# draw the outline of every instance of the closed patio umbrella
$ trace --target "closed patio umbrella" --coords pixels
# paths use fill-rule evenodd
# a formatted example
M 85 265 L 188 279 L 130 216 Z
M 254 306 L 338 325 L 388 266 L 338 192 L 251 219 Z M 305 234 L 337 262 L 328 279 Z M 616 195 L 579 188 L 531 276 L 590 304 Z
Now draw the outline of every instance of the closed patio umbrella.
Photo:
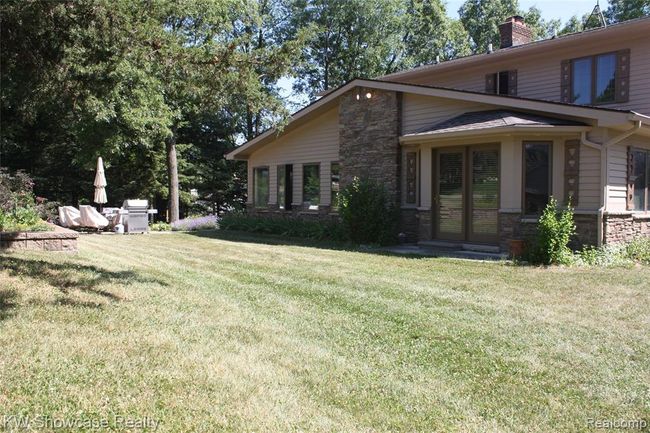
M 95 189 L 94 198 L 94 202 L 100 205 L 101 209 L 101 205 L 107 202 L 107 197 L 106 193 L 105 188 L 107 184 L 104 172 L 103 160 L 100 156 L 97 161 L 97 167 L 96 174 L 94 182 Z

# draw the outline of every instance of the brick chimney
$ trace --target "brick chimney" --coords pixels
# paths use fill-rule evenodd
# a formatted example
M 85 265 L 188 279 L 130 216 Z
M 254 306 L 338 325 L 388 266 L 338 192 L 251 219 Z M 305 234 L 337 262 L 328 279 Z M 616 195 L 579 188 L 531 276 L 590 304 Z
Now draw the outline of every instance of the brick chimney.
M 527 27 L 522 16 L 511 16 L 503 23 L 499 25 L 500 37 L 500 48 L 505 48 L 525 44 L 532 41 L 532 33 L 531 29 Z

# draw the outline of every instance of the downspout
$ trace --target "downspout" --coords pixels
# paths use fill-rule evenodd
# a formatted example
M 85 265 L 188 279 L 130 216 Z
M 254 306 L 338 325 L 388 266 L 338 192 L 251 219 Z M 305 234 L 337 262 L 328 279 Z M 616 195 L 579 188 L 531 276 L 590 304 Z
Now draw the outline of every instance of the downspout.
M 595 149 L 600 150 L 601 170 L 601 206 L 598 210 L 597 223 L 597 246 L 602 246 L 604 238 L 603 227 L 604 213 L 607 207 L 608 197 L 608 148 L 613 145 L 616 144 L 634 134 L 643 126 L 641 120 L 636 120 L 631 128 L 601 144 L 589 140 L 585 131 L 581 133 L 580 143 Z

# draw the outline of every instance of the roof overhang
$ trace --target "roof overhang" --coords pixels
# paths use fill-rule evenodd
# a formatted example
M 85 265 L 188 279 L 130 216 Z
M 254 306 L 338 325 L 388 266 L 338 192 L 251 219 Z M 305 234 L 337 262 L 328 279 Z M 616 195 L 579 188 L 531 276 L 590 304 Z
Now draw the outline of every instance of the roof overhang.
M 418 143 L 425 143 L 435 140 L 460 138 L 481 136 L 483 137 L 522 134 L 543 135 L 556 134 L 566 134 L 586 132 L 590 131 L 594 127 L 588 126 L 532 126 L 518 125 L 516 126 L 496 127 L 475 129 L 463 131 L 441 132 L 431 132 L 407 134 L 399 138 L 400 143 L 405 145 Z
M 285 127 L 281 130 L 274 128 L 268 130 L 230 152 L 225 157 L 230 160 L 247 160 L 252 153 L 280 136 L 289 132 L 304 124 L 313 118 L 336 106 L 340 96 L 357 87 L 391 91 L 436 97 L 445 99 L 472 102 L 558 116 L 581 121 L 595 127 L 609 127 L 617 129 L 624 129 L 631 125 L 633 121 L 640 121 L 646 124 L 650 124 L 650 117 L 630 111 L 584 106 L 518 97 L 495 95 L 463 90 L 451 89 L 422 85 L 365 79 L 355 79 L 339 87 L 332 92 L 295 113 L 290 117 Z

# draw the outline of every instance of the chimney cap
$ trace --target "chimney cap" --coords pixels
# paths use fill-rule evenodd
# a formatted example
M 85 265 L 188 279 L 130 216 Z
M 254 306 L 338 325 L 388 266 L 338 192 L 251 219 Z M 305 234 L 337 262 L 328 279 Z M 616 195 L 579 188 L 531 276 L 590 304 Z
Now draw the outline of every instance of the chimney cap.
M 519 15 L 514 15 L 507 18 L 504 23 L 514 22 L 517 23 L 524 25 L 525 25 L 525 20 L 523 16 Z

